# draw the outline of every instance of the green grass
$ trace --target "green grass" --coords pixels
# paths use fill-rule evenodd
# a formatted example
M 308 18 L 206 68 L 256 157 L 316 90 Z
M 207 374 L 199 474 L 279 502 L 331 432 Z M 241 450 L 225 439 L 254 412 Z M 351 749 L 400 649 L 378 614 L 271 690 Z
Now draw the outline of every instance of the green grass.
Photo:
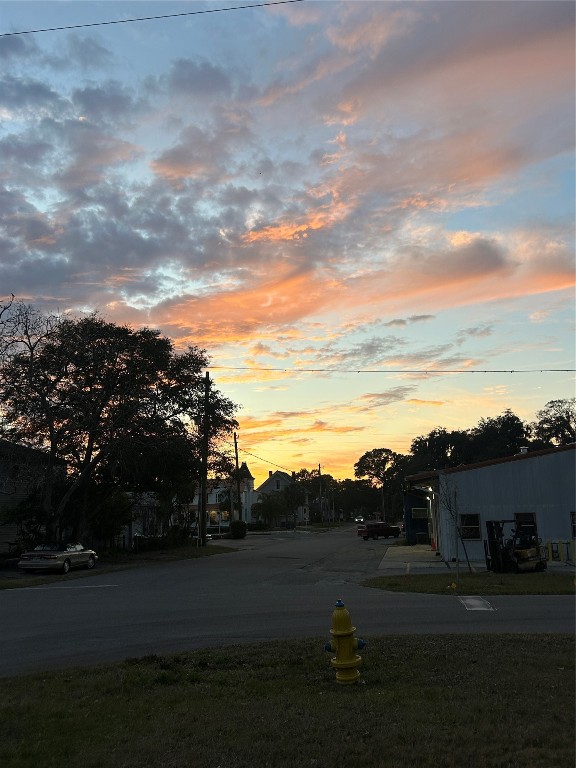
M 574 638 L 570 635 L 499 635 L 393 636 L 367 639 L 360 684 L 339 687 L 324 647 L 325 638 L 210 649 L 169 656 L 152 656 L 107 666 L 47 673 L 0 681 L 0 764 L 5 768 L 218 768 L 446 768 L 571 768 L 574 764 Z
M 477 573 L 461 573 L 459 577 L 452 571 L 448 573 L 436 574 L 410 574 L 383 576 L 367 579 L 361 583 L 365 586 L 389 591 L 440 594 L 456 593 L 466 595 L 525 595 L 574 594 L 576 582 L 574 573 L 533 573 L 517 574 L 485 572 Z

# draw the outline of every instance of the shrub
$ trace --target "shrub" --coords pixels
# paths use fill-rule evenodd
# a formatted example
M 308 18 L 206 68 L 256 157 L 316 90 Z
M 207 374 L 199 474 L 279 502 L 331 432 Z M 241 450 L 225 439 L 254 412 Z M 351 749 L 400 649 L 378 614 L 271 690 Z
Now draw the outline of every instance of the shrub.
M 258 520 L 247 524 L 247 531 L 261 531 L 268 530 L 267 524 L 262 520 Z
M 231 538 L 236 539 L 243 539 L 246 535 L 247 529 L 247 525 L 245 521 L 237 520 L 232 520 L 230 526 L 230 532 Z

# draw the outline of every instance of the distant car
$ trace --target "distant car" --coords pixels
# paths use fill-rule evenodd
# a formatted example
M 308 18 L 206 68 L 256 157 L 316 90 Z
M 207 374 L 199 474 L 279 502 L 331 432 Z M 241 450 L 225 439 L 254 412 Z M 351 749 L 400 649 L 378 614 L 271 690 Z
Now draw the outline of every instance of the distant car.
M 58 570 L 66 574 L 73 568 L 83 567 L 89 569 L 94 568 L 98 559 L 96 552 L 90 549 L 84 548 L 81 543 L 74 544 L 40 544 L 33 549 L 22 554 L 18 563 L 19 567 L 26 570 Z
M 359 517 L 355 517 L 355 523 L 362 523 L 364 522 L 364 518 L 361 516 L 357 516 Z
M 369 538 L 376 539 L 381 536 L 388 539 L 391 536 L 398 538 L 401 532 L 399 527 L 395 525 L 389 525 L 388 523 L 379 521 L 369 521 L 364 524 L 358 526 L 357 535 L 362 537 L 364 540 L 368 540 Z

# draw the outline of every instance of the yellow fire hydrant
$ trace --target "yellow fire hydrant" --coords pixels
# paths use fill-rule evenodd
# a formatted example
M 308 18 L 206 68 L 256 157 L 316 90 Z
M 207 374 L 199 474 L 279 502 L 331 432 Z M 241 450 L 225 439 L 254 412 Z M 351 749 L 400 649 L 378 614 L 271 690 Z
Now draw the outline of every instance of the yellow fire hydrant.
M 341 684 L 351 684 L 357 682 L 360 676 L 358 668 L 362 662 L 362 657 L 355 652 L 364 648 L 366 644 L 363 640 L 353 637 L 356 628 L 352 625 L 350 615 L 343 602 L 338 600 L 332 615 L 332 628 L 330 632 L 333 637 L 332 641 L 326 644 L 325 648 L 326 652 L 335 652 L 336 656 L 331 659 L 331 664 L 336 670 L 336 681 Z

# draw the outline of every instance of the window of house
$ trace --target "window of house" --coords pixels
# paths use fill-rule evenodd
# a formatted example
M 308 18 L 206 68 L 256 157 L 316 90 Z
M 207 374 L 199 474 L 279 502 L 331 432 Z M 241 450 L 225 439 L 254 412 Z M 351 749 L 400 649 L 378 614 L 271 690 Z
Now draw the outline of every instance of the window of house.
M 571 517 L 571 524 L 572 538 L 576 540 L 576 511 L 573 511 L 570 513 Z
M 427 519 L 428 515 L 428 511 L 426 507 L 412 507 L 411 509 L 412 519 Z
M 460 530 L 462 539 L 481 539 L 480 530 L 480 514 L 460 514 Z

